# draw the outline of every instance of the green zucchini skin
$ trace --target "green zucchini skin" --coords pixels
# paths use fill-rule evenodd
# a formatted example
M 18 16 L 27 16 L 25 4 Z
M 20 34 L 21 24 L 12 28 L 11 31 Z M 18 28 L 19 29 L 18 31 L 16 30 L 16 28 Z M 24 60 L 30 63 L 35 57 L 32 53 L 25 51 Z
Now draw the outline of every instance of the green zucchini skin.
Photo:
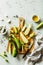
M 16 46 L 12 44 L 11 51 L 12 56 L 15 57 L 17 56 L 17 51 Z
M 13 40 L 16 44 L 18 49 L 21 49 L 21 45 L 18 39 L 12 34 L 12 38 Z
M 41 28 L 43 26 L 43 22 L 42 22 L 35 28 L 37 29 Z

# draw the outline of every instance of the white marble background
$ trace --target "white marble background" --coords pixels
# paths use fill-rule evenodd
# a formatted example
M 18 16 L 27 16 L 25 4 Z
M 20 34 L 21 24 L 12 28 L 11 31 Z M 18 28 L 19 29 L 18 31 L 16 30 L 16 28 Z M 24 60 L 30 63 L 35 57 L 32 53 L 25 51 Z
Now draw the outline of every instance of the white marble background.
M 43 21 L 43 0 L 0 0 L 0 25 L 6 25 L 8 29 L 9 26 L 11 26 L 6 24 L 8 24 L 7 21 L 6 16 L 10 16 L 9 17 L 12 21 L 12 25 L 14 23 L 16 26 L 18 23 L 18 19 L 17 21 L 12 17 L 16 15 L 21 16 L 25 18 L 26 22 L 32 23 L 36 32 L 40 32 L 39 31 L 43 34 L 43 29 L 38 30 L 38 31 L 35 29 L 37 24 L 31 21 L 33 20 L 31 19 L 33 15 L 37 14 L 35 15 L 38 15 Z M 8 56 L 10 57 L 8 58 L 10 62 L 9 64 L 5 62 L 1 57 L 0 60 L 0 65 L 24 65 L 24 61 L 22 60 L 19 61 L 17 58 L 13 58 L 12 56 Z M 39 65 L 43 65 L 43 60 L 40 64 L 36 64 Z M 1 18 L 4 19 L 4 22 L 1 21 Z M 2 48 L 3 50 L 3 47 Z

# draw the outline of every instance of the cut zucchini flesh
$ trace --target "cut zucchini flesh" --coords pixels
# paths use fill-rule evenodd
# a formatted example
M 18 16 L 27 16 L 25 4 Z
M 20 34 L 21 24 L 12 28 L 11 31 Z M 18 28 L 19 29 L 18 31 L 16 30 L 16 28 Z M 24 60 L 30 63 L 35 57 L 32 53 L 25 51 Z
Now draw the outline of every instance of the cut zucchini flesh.
M 7 50 L 9 53 L 10 55 L 11 53 L 11 43 L 9 41 L 8 45 Z
M 17 33 L 18 33 L 17 29 L 14 25 L 14 32 Z
M 24 34 L 27 35 L 30 33 L 31 25 L 31 23 L 25 31 Z
M 36 35 L 35 32 L 32 32 L 29 37 L 30 37 L 30 38 L 35 36 Z
M 25 36 L 24 36 L 22 32 L 20 32 L 20 36 L 24 43 L 28 43 L 28 41 Z
M 24 25 L 24 28 L 23 26 L 22 30 L 23 32 L 26 28 L 26 25 Z

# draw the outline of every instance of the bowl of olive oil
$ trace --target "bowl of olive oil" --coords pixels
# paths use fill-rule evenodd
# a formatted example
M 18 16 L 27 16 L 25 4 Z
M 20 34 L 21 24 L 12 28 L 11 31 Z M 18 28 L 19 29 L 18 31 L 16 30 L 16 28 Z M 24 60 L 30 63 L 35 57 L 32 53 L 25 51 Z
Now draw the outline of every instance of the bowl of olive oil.
M 38 21 L 39 23 L 40 18 L 39 20 L 39 16 L 35 15 L 33 15 L 32 18 L 33 21 L 37 23 Z

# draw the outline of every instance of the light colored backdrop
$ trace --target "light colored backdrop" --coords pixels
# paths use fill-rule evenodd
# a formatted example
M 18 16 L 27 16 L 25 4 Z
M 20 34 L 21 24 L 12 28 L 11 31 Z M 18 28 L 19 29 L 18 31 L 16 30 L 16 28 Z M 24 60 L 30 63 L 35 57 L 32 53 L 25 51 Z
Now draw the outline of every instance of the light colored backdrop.
M 38 15 L 43 21 L 43 0 L 0 0 L 0 19 L 1 20 L 1 18 L 4 18 L 4 22 L 0 21 L 0 22 L 0 25 L 6 25 L 8 29 L 9 26 L 12 26 L 7 23 L 7 19 L 6 16 L 8 15 L 12 22 L 12 25 L 18 25 L 18 20 L 12 17 L 15 15 L 21 16 L 24 17 L 27 23 L 32 23 L 36 32 L 41 32 L 43 35 L 43 29 L 38 30 L 38 31 L 35 29 L 37 25 L 36 23 L 32 22 L 32 19 L 31 19 L 33 15 L 37 14 L 35 15 Z M 24 65 L 24 60 L 22 59 L 23 60 L 19 60 L 16 58 L 11 57 L 13 56 L 9 56 L 9 58 L 8 58 L 10 62 L 11 63 L 7 64 L 0 56 L 0 65 L 20 65 Z M 41 65 L 43 65 L 42 62 L 43 64 L 43 60 L 40 64 Z M 4 47 L 1 47 L 1 49 L 2 51 Z M 38 65 L 39 65 L 39 64 L 38 63 Z

